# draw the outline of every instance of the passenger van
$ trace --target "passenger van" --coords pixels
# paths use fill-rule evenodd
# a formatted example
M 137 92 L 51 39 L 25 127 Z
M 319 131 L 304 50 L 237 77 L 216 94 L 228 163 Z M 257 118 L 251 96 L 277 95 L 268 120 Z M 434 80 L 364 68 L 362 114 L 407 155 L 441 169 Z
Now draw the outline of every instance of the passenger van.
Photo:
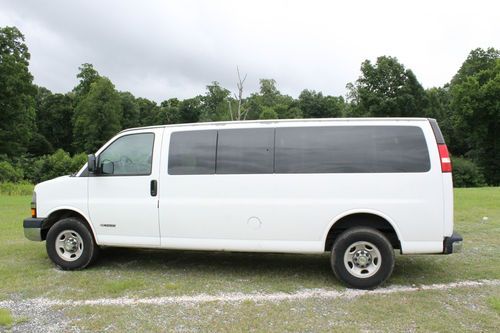
M 451 163 L 443 137 L 435 120 L 423 118 L 388 118 L 366 119 L 355 118 L 225 122 L 167 125 L 128 129 L 120 132 L 88 159 L 88 164 L 74 175 L 60 177 L 36 185 L 31 206 L 32 217 L 24 220 L 24 233 L 29 240 L 46 241 L 47 256 L 63 270 L 83 269 L 96 258 L 100 246 L 111 246 L 191 250 L 290 253 L 331 253 L 331 266 L 338 279 L 355 288 L 375 288 L 391 275 L 395 263 L 394 249 L 403 254 L 448 254 L 460 250 L 462 238 L 453 231 L 453 197 Z

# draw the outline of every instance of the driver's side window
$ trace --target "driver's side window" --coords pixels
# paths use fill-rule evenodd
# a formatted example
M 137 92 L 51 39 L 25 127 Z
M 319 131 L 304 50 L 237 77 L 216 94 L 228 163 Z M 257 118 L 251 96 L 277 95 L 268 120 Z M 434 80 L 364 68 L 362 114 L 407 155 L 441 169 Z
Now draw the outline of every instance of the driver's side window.
M 122 136 L 116 140 L 101 153 L 98 158 L 98 170 L 101 175 L 112 175 L 116 176 L 123 175 L 147 175 L 151 174 L 154 137 L 154 133 L 140 133 Z

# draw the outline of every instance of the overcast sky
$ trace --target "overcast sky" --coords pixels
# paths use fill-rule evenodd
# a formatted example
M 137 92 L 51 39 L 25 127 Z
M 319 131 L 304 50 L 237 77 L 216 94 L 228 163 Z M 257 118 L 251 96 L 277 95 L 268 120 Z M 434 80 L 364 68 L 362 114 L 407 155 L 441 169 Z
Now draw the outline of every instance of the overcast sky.
M 67 92 L 77 84 L 78 65 L 91 62 L 101 74 L 110 78 L 119 90 L 132 92 L 136 96 L 149 98 L 159 102 L 171 97 L 187 98 L 204 93 L 206 85 L 215 80 L 235 92 L 237 64 L 248 77 L 245 87 L 245 96 L 257 90 L 259 78 L 275 78 L 281 92 L 295 97 L 305 88 L 333 95 L 345 95 L 345 84 L 357 79 L 361 62 L 366 59 L 374 60 L 381 55 L 395 56 L 408 68 L 412 69 L 424 87 L 440 86 L 449 81 L 472 48 L 493 46 L 500 49 L 500 1 L 494 1 L 393 1 L 254 1 L 108 1 L 98 0 L 72 1 L 0 0 L 0 26 L 15 25 L 24 33 L 32 57 L 30 67 L 36 84 L 47 87 L 54 92 Z

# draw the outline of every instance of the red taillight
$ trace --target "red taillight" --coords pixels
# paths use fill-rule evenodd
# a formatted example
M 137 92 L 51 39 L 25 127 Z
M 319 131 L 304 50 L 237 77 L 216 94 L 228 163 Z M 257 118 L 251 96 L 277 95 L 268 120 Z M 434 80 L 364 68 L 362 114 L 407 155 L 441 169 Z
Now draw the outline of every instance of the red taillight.
M 448 150 L 446 144 L 438 144 L 438 148 L 440 157 L 442 172 L 452 172 L 452 166 L 451 161 Z

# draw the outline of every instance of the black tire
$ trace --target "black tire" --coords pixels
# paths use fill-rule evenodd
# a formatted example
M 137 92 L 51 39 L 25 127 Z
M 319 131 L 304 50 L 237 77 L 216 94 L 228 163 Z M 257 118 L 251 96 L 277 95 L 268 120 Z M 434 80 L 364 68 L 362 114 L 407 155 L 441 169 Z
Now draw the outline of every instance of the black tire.
M 90 231 L 82 221 L 74 217 L 70 217 L 59 220 L 49 230 L 46 239 L 46 248 L 49 257 L 57 267 L 63 270 L 76 270 L 85 268 L 97 258 L 99 249 Z M 63 241 L 68 238 L 66 236 L 67 232 L 75 237 L 71 239 L 79 246 L 74 245 L 77 250 L 71 249 L 77 252 L 65 251 L 65 247 L 61 246 L 61 242 L 58 242 L 58 236 Z M 72 256 L 75 258 L 64 258 Z
M 392 245 L 382 233 L 374 229 L 365 227 L 354 227 L 343 232 L 334 242 L 331 253 L 331 266 L 334 273 L 337 278 L 349 286 L 360 289 L 372 289 L 384 283 L 391 275 L 395 264 L 394 251 Z M 362 262 L 360 262 L 360 256 L 364 257 Z

